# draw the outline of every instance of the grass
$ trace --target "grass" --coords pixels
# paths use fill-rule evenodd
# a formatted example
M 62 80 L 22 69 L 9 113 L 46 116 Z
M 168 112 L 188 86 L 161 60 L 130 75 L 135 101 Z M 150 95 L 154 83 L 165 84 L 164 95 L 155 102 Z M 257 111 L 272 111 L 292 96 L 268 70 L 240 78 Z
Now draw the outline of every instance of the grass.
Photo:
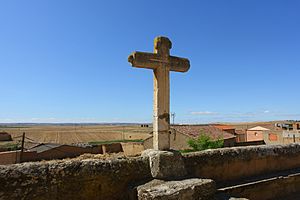
M 180 150 L 179 149 L 180 153 L 184 153 L 197 152 L 197 150 L 189 149 L 183 149 L 185 150 Z
M 7 144 L 0 145 L 0 149 L 5 149 L 3 150 L 9 151 L 20 150 L 21 148 L 20 144 L 16 143 L 5 143 Z
M 101 141 L 95 141 L 89 142 L 89 144 L 94 145 L 109 144 L 117 143 L 121 143 L 122 141 L 122 143 L 135 142 L 143 142 L 143 140 L 139 139 L 135 139 L 137 140 L 117 140 Z

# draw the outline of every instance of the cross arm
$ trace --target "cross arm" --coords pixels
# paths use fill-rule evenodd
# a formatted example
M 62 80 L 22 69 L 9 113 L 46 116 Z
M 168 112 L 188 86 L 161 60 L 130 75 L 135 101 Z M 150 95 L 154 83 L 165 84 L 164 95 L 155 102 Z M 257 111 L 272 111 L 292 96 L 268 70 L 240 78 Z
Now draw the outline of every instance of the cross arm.
M 188 71 L 190 67 L 190 63 L 188 59 L 184 58 L 181 58 L 173 56 L 168 56 L 167 60 L 162 59 L 161 55 L 151 53 L 139 52 L 133 52 L 128 58 L 128 62 L 130 62 L 131 63 L 133 67 L 142 68 L 155 69 L 158 67 L 166 67 L 166 66 L 170 67 L 170 71 L 184 72 Z
M 188 59 L 184 58 L 174 57 L 176 56 L 170 56 L 169 59 L 170 71 L 182 72 L 186 72 L 188 71 L 190 67 L 190 63 Z
M 131 63 L 133 67 L 141 68 L 156 69 L 156 68 L 161 66 L 162 64 L 162 63 L 158 61 L 160 60 L 158 55 L 157 54 L 141 52 L 133 52 L 128 58 L 128 62 L 130 62 Z

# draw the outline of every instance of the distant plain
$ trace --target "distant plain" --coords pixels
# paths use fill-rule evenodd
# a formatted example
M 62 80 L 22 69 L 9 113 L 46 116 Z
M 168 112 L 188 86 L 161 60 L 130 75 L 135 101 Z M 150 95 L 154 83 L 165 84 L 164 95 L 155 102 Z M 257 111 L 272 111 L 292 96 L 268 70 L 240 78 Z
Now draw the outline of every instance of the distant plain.
M 142 127 L 139 125 L 84 125 L 80 124 L 72 125 L 26 125 L 22 125 L 0 126 L 0 131 L 4 131 L 9 133 L 12 137 L 14 142 L 20 142 L 22 133 L 25 132 L 26 139 L 25 140 L 25 145 L 29 147 L 39 143 L 56 143 L 63 144 L 84 143 L 100 141 L 125 140 L 136 140 L 138 139 L 143 140 L 151 136 L 152 128 L 150 127 Z M 0 145 L 6 143 L 8 142 L 0 142 Z

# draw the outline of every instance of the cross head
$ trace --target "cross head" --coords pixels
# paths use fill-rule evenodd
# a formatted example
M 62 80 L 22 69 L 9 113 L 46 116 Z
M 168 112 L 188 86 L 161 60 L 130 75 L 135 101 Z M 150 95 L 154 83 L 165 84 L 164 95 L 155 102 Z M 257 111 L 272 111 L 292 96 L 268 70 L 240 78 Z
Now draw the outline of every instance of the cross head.
M 156 150 L 170 150 L 170 78 L 169 73 L 170 71 L 181 72 L 186 72 L 190 69 L 190 64 L 189 59 L 172 56 L 170 56 L 170 49 L 172 48 L 172 44 L 170 40 L 166 37 L 156 37 L 154 41 L 154 53 L 138 52 L 133 52 L 128 58 L 128 62 L 130 62 L 133 67 L 142 68 L 147 68 L 153 70 L 154 78 L 154 85 L 153 108 L 153 148 Z

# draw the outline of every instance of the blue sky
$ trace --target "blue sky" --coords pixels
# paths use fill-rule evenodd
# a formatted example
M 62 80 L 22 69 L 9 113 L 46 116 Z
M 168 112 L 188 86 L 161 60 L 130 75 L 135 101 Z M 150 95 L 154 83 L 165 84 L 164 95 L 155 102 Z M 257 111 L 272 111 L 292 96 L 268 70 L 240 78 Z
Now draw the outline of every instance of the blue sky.
M 176 123 L 193 123 L 270 120 L 283 119 L 300 119 L 299 99 L 300 45 L 300 2 L 295 0 L 278 1 L 274 0 L 251 0 L 173 1 L 169 0 L 163 1 L 116 1 L 34 0 L 23 1 L 5 0 L 0 2 L 0 122 L 152 122 L 152 70 L 132 68 L 126 58 L 134 50 L 153 52 L 153 39 L 159 35 L 168 36 L 174 44 L 170 54 L 190 58 L 191 68 L 187 73 L 171 73 L 171 110 L 176 113 Z

